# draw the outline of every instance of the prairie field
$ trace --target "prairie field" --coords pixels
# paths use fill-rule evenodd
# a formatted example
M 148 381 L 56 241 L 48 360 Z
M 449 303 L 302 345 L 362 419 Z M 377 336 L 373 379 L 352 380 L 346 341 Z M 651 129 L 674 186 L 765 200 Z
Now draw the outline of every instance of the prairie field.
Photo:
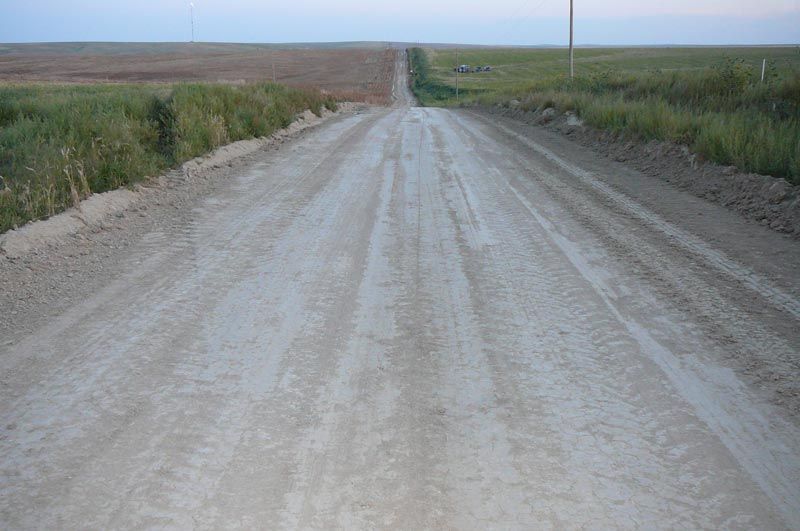
M 734 165 L 743 170 L 782 177 L 800 184 L 800 47 L 731 47 L 727 48 L 593 48 L 576 50 L 575 79 L 568 79 L 568 52 L 563 49 L 490 48 L 486 49 L 412 49 L 411 57 L 417 74 L 414 81 L 415 93 L 424 105 L 512 105 L 526 111 L 542 110 L 551 107 L 563 112 L 574 111 L 589 125 L 646 140 L 668 140 L 687 145 L 704 157 L 717 163 Z M 492 72 L 459 74 L 457 99 L 455 65 L 492 66 Z M 763 83 L 761 73 L 764 58 L 767 62 Z
M 770 79 L 781 78 L 800 73 L 800 47 L 722 47 L 716 48 L 692 47 L 688 48 L 591 48 L 575 50 L 575 73 L 578 78 L 595 76 L 613 72 L 633 74 L 652 73 L 702 73 L 723 63 L 728 59 L 741 60 L 752 73 L 759 76 L 763 59 L 767 59 Z M 456 64 L 468 64 L 474 66 L 491 65 L 494 71 L 484 73 L 460 74 L 460 86 L 468 91 L 477 90 L 493 91 L 523 88 L 533 81 L 567 75 L 569 70 L 568 50 L 560 48 L 539 48 L 535 49 L 513 48 L 426 49 L 433 74 L 455 85 L 455 73 L 453 69 Z
M 102 83 L 146 83 L 205 82 L 237 84 L 270 81 L 297 88 L 313 87 L 332 94 L 341 99 L 384 104 L 390 96 L 395 52 L 383 43 L 296 44 L 285 45 L 190 43 L 45 43 L 44 44 L 0 45 L 0 81 L 13 82 Z

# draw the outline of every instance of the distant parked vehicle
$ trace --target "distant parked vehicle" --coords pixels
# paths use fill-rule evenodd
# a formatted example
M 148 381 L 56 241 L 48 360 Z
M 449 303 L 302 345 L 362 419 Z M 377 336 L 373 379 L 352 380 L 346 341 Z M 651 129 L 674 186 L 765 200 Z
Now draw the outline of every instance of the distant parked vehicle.
M 460 73 L 470 73 L 471 71 L 471 69 L 469 65 L 460 65 L 460 66 L 456 68 L 456 71 Z

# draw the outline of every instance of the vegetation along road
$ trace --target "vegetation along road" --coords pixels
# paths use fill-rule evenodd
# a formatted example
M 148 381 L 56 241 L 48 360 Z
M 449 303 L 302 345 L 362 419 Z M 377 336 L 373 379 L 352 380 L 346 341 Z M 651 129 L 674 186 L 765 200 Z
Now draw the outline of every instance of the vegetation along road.
M 51 301 L 31 325 L 4 331 L 0 355 L 0 528 L 445 528 L 482 529 L 548 528 L 800 528 L 800 398 L 797 375 L 800 340 L 800 246 L 796 240 L 598 154 L 548 130 L 475 110 L 417 107 L 408 89 L 405 61 L 399 51 L 393 105 L 345 112 L 292 140 L 224 170 L 222 180 L 184 209 L 163 205 L 117 220 L 134 228 L 147 215 L 158 219 L 122 248 L 112 242 L 82 256 L 52 258 L 93 262 L 93 274 L 74 280 L 82 289 Z M 33 273 L 6 265 L 6 276 Z

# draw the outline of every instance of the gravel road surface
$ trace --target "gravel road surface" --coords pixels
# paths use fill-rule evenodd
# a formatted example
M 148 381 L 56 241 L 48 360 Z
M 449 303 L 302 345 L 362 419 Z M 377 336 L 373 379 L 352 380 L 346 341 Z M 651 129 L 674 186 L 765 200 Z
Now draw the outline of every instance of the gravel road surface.
M 33 329 L 0 344 L 0 527 L 7 529 L 282 528 L 516 529 L 553 528 L 800 529 L 800 441 L 798 368 L 800 346 L 799 243 L 603 159 L 550 133 L 468 111 L 413 107 L 399 60 L 395 105 L 341 116 L 227 174 L 224 186 L 197 202 L 184 221 L 157 226 L 120 253 L 112 275 Z

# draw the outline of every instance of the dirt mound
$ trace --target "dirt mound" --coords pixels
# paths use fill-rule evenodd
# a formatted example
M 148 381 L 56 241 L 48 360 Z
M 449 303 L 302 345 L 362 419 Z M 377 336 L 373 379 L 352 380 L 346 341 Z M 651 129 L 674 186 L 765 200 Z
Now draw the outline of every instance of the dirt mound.
M 629 165 L 642 173 L 662 179 L 690 192 L 695 195 L 738 211 L 743 215 L 775 230 L 800 238 L 800 187 L 794 186 L 784 179 L 743 172 L 732 166 L 723 166 L 706 161 L 686 147 L 669 142 L 658 141 L 644 142 L 632 140 L 623 136 L 585 126 L 581 120 L 573 114 L 559 115 L 552 107 L 542 111 L 526 112 L 513 108 L 495 107 L 482 109 L 488 112 L 510 117 L 529 124 L 542 126 L 555 130 L 609 158 Z

